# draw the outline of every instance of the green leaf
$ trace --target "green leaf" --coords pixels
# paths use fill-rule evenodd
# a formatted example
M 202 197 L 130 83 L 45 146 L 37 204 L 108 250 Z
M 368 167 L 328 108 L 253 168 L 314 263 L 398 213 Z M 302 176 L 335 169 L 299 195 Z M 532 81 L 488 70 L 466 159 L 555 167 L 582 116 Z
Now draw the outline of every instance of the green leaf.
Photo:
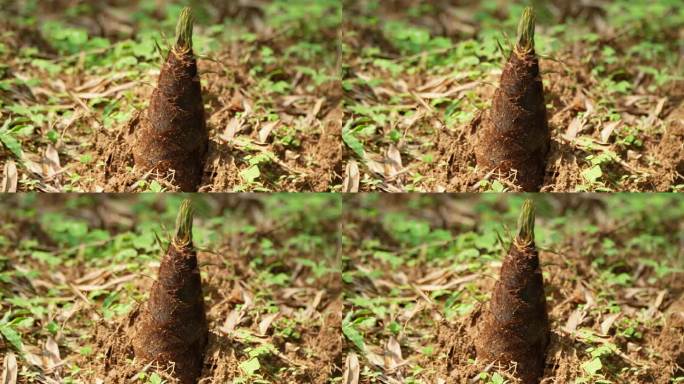
M 21 144 L 12 134 L 9 130 L 9 126 L 11 122 L 10 120 L 7 120 L 0 129 L 0 142 L 12 152 L 17 158 L 22 159 L 22 151 Z
M 151 375 L 149 378 L 149 383 L 152 384 L 162 384 L 163 382 L 162 378 L 155 372 L 151 374 Z
M 247 375 L 251 376 L 253 375 L 261 368 L 259 360 L 256 356 L 252 358 L 239 364 L 240 369 Z
M 352 121 L 348 122 L 342 130 L 342 139 L 347 146 L 354 151 L 358 157 L 363 158 L 365 157 L 365 151 L 362 143 L 354 134 L 351 128 Z
M 44 263 L 52 267 L 59 265 L 63 261 L 58 257 L 57 257 L 50 252 L 40 251 L 33 251 L 30 257 L 42 263 Z
M 47 138 L 54 144 L 58 141 L 59 137 L 59 133 L 53 129 L 47 132 Z
M 495 180 L 492 182 L 491 189 L 494 192 L 500 193 L 505 191 L 505 187 L 499 180 Z
M 248 168 L 240 172 L 240 175 L 243 180 L 247 183 L 251 184 L 255 182 L 260 176 L 260 171 L 258 165 L 253 165 Z
M 498 372 L 496 372 L 492 375 L 491 379 L 491 383 L 494 384 L 504 384 L 505 380 Z
M 150 183 L 149 188 L 149 189 L 151 192 L 158 193 L 162 192 L 164 188 L 163 187 L 157 180 L 154 180 Z
M 31 61 L 31 65 L 35 67 L 46 71 L 51 75 L 56 75 L 62 71 L 62 68 L 58 65 L 57 65 L 50 61 L 41 59 L 35 59 Z
M 350 311 L 347 315 L 343 321 L 342 326 L 342 331 L 345 336 L 351 341 L 352 341 L 359 350 L 364 351 L 365 349 L 365 344 L 363 336 L 354 326 L 353 322 L 351 320 L 352 313 Z
M 0 334 L 18 351 L 23 351 L 23 344 L 21 339 L 21 335 L 15 330 L 7 324 L 0 324 Z
M 602 364 L 600 358 L 595 358 L 591 360 L 582 364 L 581 366 L 583 370 L 589 374 L 594 375 L 598 373 L 602 368 Z
M 591 168 L 584 170 L 581 174 L 584 179 L 592 183 L 596 183 L 603 175 L 603 173 L 600 166 L 596 165 Z

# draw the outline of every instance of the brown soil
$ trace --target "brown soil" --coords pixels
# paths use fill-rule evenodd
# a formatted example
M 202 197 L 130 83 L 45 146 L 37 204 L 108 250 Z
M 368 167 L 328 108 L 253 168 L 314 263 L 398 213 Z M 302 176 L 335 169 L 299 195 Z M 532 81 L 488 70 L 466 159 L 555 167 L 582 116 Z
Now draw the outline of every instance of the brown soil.
M 499 170 L 505 175 L 514 175 L 514 182 L 525 191 L 539 191 L 544 180 L 545 163 L 549 148 L 550 137 L 546 114 L 542 81 L 537 57 L 533 51 L 524 56 L 513 52 L 502 73 L 499 87 L 495 94 L 491 110 L 485 114 L 478 130 L 475 148 L 477 164 L 487 170 Z
M 320 363 L 317 369 L 312 372 L 311 384 L 323 384 L 328 383 L 330 378 L 341 377 L 342 373 L 343 359 L 342 353 L 344 345 L 344 339 L 341 332 L 343 305 L 342 297 L 338 295 L 328 306 L 323 314 L 323 321 L 317 334 L 313 334 L 307 341 L 307 348 L 318 353 L 317 357 Z
M 681 103 L 670 115 L 665 123 L 665 131 L 657 148 L 657 156 L 659 161 L 663 167 L 664 174 L 658 186 L 659 191 L 667 191 L 670 186 L 684 183 L 684 103 Z
M 661 383 L 668 383 L 671 378 L 684 376 L 684 297 L 680 297 L 678 301 L 680 307 L 679 311 L 673 311 L 667 315 L 663 328 L 657 340 L 657 345 L 656 349 L 659 355 L 663 360 L 664 369 L 659 373 L 656 382 Z
M 163 175 L 170 175 L 174 184 L 185 192 L 196 191 L 201 181 L 208 139 L 199 77 L 196 62 L 192 50 L 181 53 L 172 48 L 161 71 L 158 82 L 158 86 L 153 93 L 147 114 L 141 118 L 139 126 L 134 128 L 133 155 L 136 166 L 146 170 L 157 170 Z
M 317 140 L 307 140 L 304 144 L 304 153 L 312 153 L 312 160 L 316 162 L 316 166 L 317 172 L 310 177 L 310 186 L 307 190 L 316 191 L 325 191 L 329 190 L 334 186 L 340 184 L 342 178 L 343 170 L 342 154 L 343 152 L 341 137 L 343 111 L 341 104 L 337 104 L 325 117 L 321 125 L 322 132 Z

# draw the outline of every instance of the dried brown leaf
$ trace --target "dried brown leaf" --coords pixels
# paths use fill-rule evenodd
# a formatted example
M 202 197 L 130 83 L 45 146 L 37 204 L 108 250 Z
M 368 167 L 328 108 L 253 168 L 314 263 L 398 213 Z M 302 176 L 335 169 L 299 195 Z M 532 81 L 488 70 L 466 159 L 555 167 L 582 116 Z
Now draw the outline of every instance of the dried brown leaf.
M 241 131 L 243 124 L 241 119 L 234 117 L 228 124 L 225 131 L 221 137 L 224 141 L 231 141 L 235 136 L 235 135 Z
M 276 313 L 271 313 L 264 316 L 263 317 L 258 326 L 259 334 L 265 336 L 274 320 L 278 318 L 280 314 L 280 312 L 274 312 Z
M 566 132 L 564 135 L 564 138 L 569 141 L 573 141 L 577 136 L 584 128 L 585 124 L 585 120 L 579 116 L 576 116 L 571 123 L 570 123 Z
M 269 122 L 263 125 L 261 129 L 259 130 L 258 134 L 258 138 L 259 142 L 264 143 L 266 143 L 270 134 L 274 128 L 275 129 L 279 124 L 281 122 L 276 120 L 276 121 Z
M 666 290 L 661 290 L 656 297 L 649 307 L 646 314 L 648 318 L 652 318 L 656 313 L 659 309 L 668 293 L 668 291 Z
M 358 357 L 355 352 L 350 352 L 347 356 L 345 365 L 345 369 L 343 377 L 343 384 L 358 384 L 359 380 L 360 372 L 360 367 Z
M 584 311 L 580 309 L 575 309 L 570 315 L 564 327 L 564 330 L 569 333 L 573 333 L 577 328 L 584 320 L 586 315 Z
M 393 178 L 401 172 L 403 168 L 401 154 L 394 144 L 390 144 L 389 148 L 387 149 L 386 156 L 386 163 L 387 165 L 385 174 L 386 178 Z
M 353 159 L 348 162 L 346 168 L 346 173 L 345 178 L 343 184 L 342 192 L 347 193 L 357 193 L 359 190 L 360 178 L 360 174 L 357 162 Z
M 18 175 L 16 163 L 11 159 L 6 162 L 4 167 L 2 183 L 0 186 L 0 192 L 4 193 L 8 192 L 13 193 L 17 191 L 18 179 Z
M 243 310 L 233 309 L 228 315 L 224 324 L 221 328 L 221 331 L 228 333 L 232 333 L 241 321 L 244 314 Z
M 614 322 L 623 314 L 619 312 L 618 313 L 614 313 L 607 316 L 605 318 L 602 322 L 600 326 L 601 334 L 604 335 L 608 335 L 609 332 Z
M 601 142 L 604 143 L 608 143 L 610 137 L 614 131 L 616 129 L 620 126 L 621 122 L 622 121 L 617 121 L 613 122 L 606 123 L 600 133 Z
M 18 367 L 16 357 L 13 352 L 9 351 L 5 356 L 3 366 L 2 380 L 2 384 L 16 384 L 17 380 L 18 372 Z M 358 359 L 357 364 L 358 366 Z
M 402 355 L 401 347 L 399 343 L 394 336 L 390 336 L 386 344 L 385 349 L 385 366 L 386 370 L 391 371 L 402 365 L 404 362 Z
M 48 371 L 50 371 L 61 365 L 62 361 L 60 355 L 59 347 L 57 343 L 52 336 L 48 336 L 44 348 L 44 354 L 46 362 L 46 367 Z

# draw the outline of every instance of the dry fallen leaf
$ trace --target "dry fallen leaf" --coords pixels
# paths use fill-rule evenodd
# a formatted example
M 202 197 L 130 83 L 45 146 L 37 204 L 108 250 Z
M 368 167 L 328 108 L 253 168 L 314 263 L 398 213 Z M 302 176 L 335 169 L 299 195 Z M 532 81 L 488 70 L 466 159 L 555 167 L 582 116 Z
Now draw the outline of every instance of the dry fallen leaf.
M 646 123 L 648 126 L 652 126 L 659 117 L 662 112 L 664 107 L 668 100 L 668 97 L 664 97 L 659 100 L 657 104 L 654 108 L 650 113 Z
M 658 294 L 654 301 L 652 302 L 647 311 L 647 316 L 648 318 L 652 318 L 656 313 L 659 309 L 668 293 L 668 291 L 666 290 L 661 290 Z
M 232 333 L 241 321 L 243 317 L 243 310 L 233 309 L 228 315 L 224 324 L 220 329 L 222 331 L 228 334 Z
M 325 291 L 323 290 L 319 290 L 312 301 L 307 307 L 303 314 L 304 314 L 304 318 L 310 318 L 313 316 L 325 293 Z
M 388 371 L 391 371 L 395 369 L 400 366 L 403 362 L 401 347 L 399 343 L 394 336 L 390 336 L 386 344 L 385 349 L 385 366 Z
M 46 361 L 46 367 L 48 371 L 51 371 L 57 367 L 61 366 L 62 361 L 60 355 L 59 347 L 57 343 L 52 336 L 48 336 L 47 341 L 46 339 L 44 350 L 44 354 Z
M 305 121 L 307 125 L 311 125 L 314 121 L 319 113 L 325 101 L 325 98 L 319 98 L 316 102 L 313 108 L 308 114 Z
M 18 174 L 16 165 L 14 161 L 10 159 L 6 163 L 4 167 L 2 183 L 0 186 L 0 192 L 4 193 L 8 192 L 13 193 L 17 191 L 18 179 Z
M 350 352 L 347 357 L 345 367 L 343 378 L 343 384 L 358 384 L 359 380 L 360 372 L 360 368 L 359 361 L 357 356 L 355 352 Z
M 603 321 L 600 326 L 602 336 L 603 335 L 607 335 L 611 328 L 613 324 L 622 314 L 621 312 L 617 312 L 619 313 L 614 313 L 607 316 L 606 317 Z
M 564 327 L 564 330 L 569 333 L 573 333 L 577 328 L 583 321 L 585 317 L 585 312 L 579 309 L 575 309 L 570 315 Z
M 1 384 L 16 384 L 17 381 L 18 369 L 16 357 L 14 353 L 10 351 L 5 356 L 3 367 L 2 380 Z M 357 382 L 358 380 L 358 371 L 357 373 Z M 358 366 L 358 359 L 357 364 Z
M 614 122 L 606 123 L 600 133 L 601 142 L 603 143 L 607 143 L 615 129 L 617 129 L 621 123 L 621 121 L 616 121 Z
M 261 128 L 258 133 L 258 139 L 260 143 L 266 143 L 268 139 L 268 137 L 272 131 L 272 130 L 276 128 L 280 122 L 281 121 L 273 121 L 265 124 Z
M 356 193 L 359 191 L 360 175 L 358 165 L 356 161 L 352 159 L 347 165 L 346 170 L 346 175 L 343 184 L 343 188 L 342 192 L 347 193 Z
M 226 141 L 231 141 L 235 136 L 235 135 L 241 131 L 243 124 L 242 119 L 235 117 L 227 124 L 226 129 L 220 138 Z
M 564 136 L 565 139 L 571 142 L 576 138 L 579 133 L 583 130 L 585 123 L 584 119 L 579 116 L 576 116 L 569 125 L 567 130 Z
M 45 174 L 47 178 L 52 178 L 60 172 L 61 168 L 59 156 L 58 152 L 52 144 L 48 144 L 48 145 L 45 151 L 44 158 Z
M 258 326 L 259 334 L 265 336 L 267 333 L 269 328 L 272 323 L 280 314 L 280 312 L 276 312 L 274 313 L 268 314 L 263 317 Z
M 372 349 L 376 349 L 382 352 L 382 348 L 368 346 L 367 350 L 365 352 L 365 357 L 367 361 L 371 364 L 376 366 L 384 370 L 385 368 L 385 361 L 383 356 L 379 354 L 372 351 Z
M 384 178 L 385 176 L 385 167 L 383 162 L 375 160 L 368 156 L 365 159 L 365 163 L 369 170 L 374 173 Z
M 392 143 L 387 150 L 386 155 L 386 165 L 387 163 L 386 172 L 386 178 L 393 178 L 400 173 L 403 168 L 401 154 L 397 148 Z

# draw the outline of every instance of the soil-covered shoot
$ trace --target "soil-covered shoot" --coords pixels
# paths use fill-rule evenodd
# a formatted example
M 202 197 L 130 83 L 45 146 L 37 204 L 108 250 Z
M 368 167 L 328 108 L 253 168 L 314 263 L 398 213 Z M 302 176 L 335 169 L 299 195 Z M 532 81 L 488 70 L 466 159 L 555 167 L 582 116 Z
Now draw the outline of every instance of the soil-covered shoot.
M 473 333 L 478 358 L 486 362 L 499 363 L 505 367 L 512 366 L 515 377 L 520 379 L 524 384 L 537 384 L 541 379 L 544 371 L 546 352 L 549 340 L 549 325 L 543 280 L 538 250 L 534 241 L 534 226 L 535 218 L 534 201 L 526 200 L 522 206 L 518 222 L 518 234 L 513 238 L 501 268 L 500 277 L 493 290 L 491 299 L 481 319 L 477 320 L 479 328 L 477 332 Z
M 176 233 L 169 243 L 161 260 L 157 279 L 150 291 L 149 299 L 128 321 L 135 324 L 130 336 L 136 358 L 149 363 L 156 363 L 165 369 L 170 368 L 171 375 L 182 384 L 195 384 L 202 373 L 205 351 L 208 339 L 208 329 L 201 281 L 197 258 L 197 253 L 192 241 L 192 230 L 193 214 L 191 200 L 186 200 L 181 203 L 176 221 Z
M 513 183 L 526 191 L 539 191 L 543 183 L 550 142 L 550 138 L 539 61 L 534 49 L 535 14 L 533 8 L 527 7 L 523 11 L 518 28 L 518 40 L 510 52 L 500 79 L 500 84 L 495 93 L 491 109 L 483 114 L 476 117 L 472 127 L 476 132 L 477 139 L 474 143 L 477 165 L 486 171 L 495 172 L 500 176 L 511 177 Z
M 159 76 L 158 86 L 154 90 L 147 113 L 143 114 L 129 128 L 133 130 L 132 149 L 135 165 L 145 171 L 156 172 L 163 177 L 170 177 L 170 181 L 181 190 L 187 192 L 196 191 L 202 180 L 208 141 L 200 79 L 197 69 L 197 63 L 192 47 L 193 16 L 191 8 L 186 7 L 180 13 L 176 30 L 176 43 L 166 54 L 166 59 Z
M 399 196 L 391 198 L 371 195 L 345 198 L 345 206 L 353 206 L 351 213 L 346 210 L 343 231 L 343 271 L 345 312 L 341 326 L 347 342 L 345 351 L 346 361 L 358 361 L 359 383 L 479 383 L 488 384 L 517 383 L 514 365 L 493 363 L 484 351 L 518 362 L 518 376 L 525 365 L 518 359 L 533 358 L 535 372 L 546 341 L 545 358 L 541 366 L 543 382 L 568 383 L 677 383 L 684 379 L 684 255 L 681 244 L 683 200 L 673 195 L 554 196 L 490 195 L 479 196 Z M 526 230 L 518 233 L 516 225 L 525 198 L 533 198 L 536 208 L 535 224 L 525 220 L 518 225 Z M 478 334 L 491 318 L 488 309 L 497 309 L 495 327 Z M 544 299 L 549 320 L 546 330 L 543 306 Z

